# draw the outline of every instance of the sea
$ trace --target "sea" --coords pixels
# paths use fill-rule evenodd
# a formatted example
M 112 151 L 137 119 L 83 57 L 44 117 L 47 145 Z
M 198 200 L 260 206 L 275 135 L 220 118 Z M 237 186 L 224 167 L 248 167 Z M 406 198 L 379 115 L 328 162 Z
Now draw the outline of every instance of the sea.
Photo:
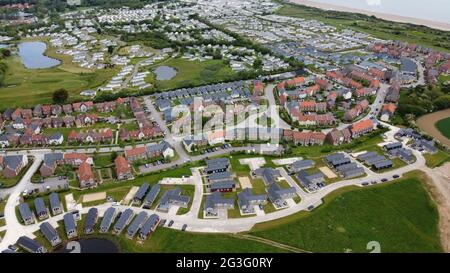
M 315 2 L 336 5 L 351 8 L 394 15 L 428 20 L 436 22 L 446 23 L 450 23 L 450 0 L 309 0 Z

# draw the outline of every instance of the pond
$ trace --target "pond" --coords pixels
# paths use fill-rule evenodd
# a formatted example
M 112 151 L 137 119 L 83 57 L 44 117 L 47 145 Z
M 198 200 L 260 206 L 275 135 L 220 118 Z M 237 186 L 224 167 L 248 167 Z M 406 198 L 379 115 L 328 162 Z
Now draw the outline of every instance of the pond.
M 19 53 L 19 57 L 20 55 L 22 61 L 26 68 L 31 69 L 39 69 L 50 68 L 58 65 L 61 63 L 59 60 L 48 57 L 43 54 L 46 50 L 47 46 L 44 42 L 23 42 L 18 45 Z
M 59 248 L 54 251 L 56 253 L 118 253 L 119 249 L 117 245 L 113 242 L 109 240 L 101 238 L 90 238 L 86 239 L 81 239 L 77 241 L 70 241 L 65 245 Z
M 167 66 L 158 66 L 154 71 L 154 72 L 156 75 L 156 80 L 169 80 L 176 76 L 177 72 L 177 70 L 171 67 Z

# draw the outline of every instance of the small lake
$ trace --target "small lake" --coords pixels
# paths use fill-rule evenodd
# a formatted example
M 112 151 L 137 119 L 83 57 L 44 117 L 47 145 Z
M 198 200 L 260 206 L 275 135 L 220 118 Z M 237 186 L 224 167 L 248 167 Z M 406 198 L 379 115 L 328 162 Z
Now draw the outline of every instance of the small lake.
M 3 48 L 9 47 L 11 45 L 5 44 L 0 44 L 0 49 Z
M 156 75 L 156 80 L 169 80 L 176 76 L 177 72 L 177 70 L 171 67 L 167 66 L 158 66 L 154 71 L 154 72 Z
M 26 68 L 31 69 L 39 69 L 50 68 L 58 65 L 61 63 L 59 60 L 48 57 L 43 54 L 46 50 L 47 46 L 44 42 L 23 42 L 18 45 L 19 53 L 19 57 L 20 55 L 22 61 Z
M 86 239 L 81 239 L 77 241 L 71 241 L 67 244 L 61 247 L 54 251 L 56 253 L 118 253 L 119 249 L 117 245 L 113 242 L 109 240 L 101 238 L 90 238 Z M 79 250 L 75 246 L 78 241 L 79 245 Z

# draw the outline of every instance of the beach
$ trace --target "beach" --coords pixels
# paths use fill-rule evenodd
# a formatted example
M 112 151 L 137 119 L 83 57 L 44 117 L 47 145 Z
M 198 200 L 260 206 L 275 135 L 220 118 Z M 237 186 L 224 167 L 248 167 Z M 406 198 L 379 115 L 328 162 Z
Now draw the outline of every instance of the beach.
M 288 0 L 288 2 L 295 4 L 318 8 L 325 10 L 331 10 L 347 12 L 366 14 L 366 15 L 378 17 L 378 18 L 390 21 L 408 23 L 419 25 L 423 25 L 432 28 L 448 31 L 450 31 L 450 24 L 446 23 L 416 18 L 376 12 L 366 10 L 347 7 L 336 5 L 305 0 Z

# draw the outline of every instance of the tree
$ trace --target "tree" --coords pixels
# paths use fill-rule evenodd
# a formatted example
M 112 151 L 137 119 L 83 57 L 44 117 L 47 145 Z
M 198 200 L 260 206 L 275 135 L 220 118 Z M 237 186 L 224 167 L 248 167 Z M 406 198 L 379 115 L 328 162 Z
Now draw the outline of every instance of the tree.
M 61 88 L 53 92 L 53 102 L 57 104 L 62 104 L 66 102 L 68 100 L 69 96 L 68 91 L 65 89 Z
M 113 151 L 111 154 L 111 160 L 114 161 L 117 157 L 118 156 L 117 152 Z
M 108 45 L 108 53 L 111 55 L 113 53 L 114 49 L 114 47 L 110 45 L 109 47 Z
M 5 59 L 6 58 L 11 56 L 11 51 L 8 49 L 3 49 L 2 51 L 2 55 Z

